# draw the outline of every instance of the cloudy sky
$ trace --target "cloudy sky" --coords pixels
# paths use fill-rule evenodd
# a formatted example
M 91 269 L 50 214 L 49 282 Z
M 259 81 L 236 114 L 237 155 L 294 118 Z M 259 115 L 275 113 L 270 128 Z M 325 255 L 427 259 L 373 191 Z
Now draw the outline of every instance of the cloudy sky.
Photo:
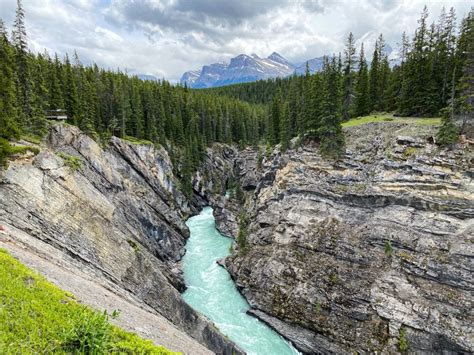
M 30 47 L 33 51 L 50 51 L 62 54 L 76 50 L 84 63 L 94 61 L 102 66 L 163 77 L 173 81 L 178 80 L 184 71 L 199 68 L 205 64 L 223 61 L 242 53 L 266 56 L 275 50 L 292 62 L 301 62 L 314 57 L 339 52 L 343 47 L 345 38 L 350 30 L 359 41 L 364 41 L 369 48 L 381 31 L 391 46 L 396 48 L 403 31 L 413 32 L 423 6 L 427 4 L 433 20 L 438 16 L 441 8 L 454 6 L 460 20 L 469 10 L 472 0 L 237 0 L 23 0 Z M 10 28 L 14 18 L 16 0 L 0 0 L 0 16 Z

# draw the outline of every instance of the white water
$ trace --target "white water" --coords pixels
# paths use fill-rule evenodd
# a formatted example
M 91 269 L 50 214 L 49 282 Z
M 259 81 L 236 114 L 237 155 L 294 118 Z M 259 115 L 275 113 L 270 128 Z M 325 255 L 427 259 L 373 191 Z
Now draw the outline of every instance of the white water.
M 211 207 L 207 207 L 198 215 L 190 218 L 186 223 L 190 230 L 191 235 L 186 245 L 187 250 L 183 260 L 184 278 L 188 288 L 183 295 L 184 299 L 195 309 L 209 318 L 219 329 L 242 349 L 249 354 L 260 355 L 276 355 L 299 354 L 290 344 L 265 324 L 253 317 L 246 314 L 249 305 L 236 288 L 228 272 L 215 262 L 228 255 L 232 240 L 223 236 L 216 230 Z

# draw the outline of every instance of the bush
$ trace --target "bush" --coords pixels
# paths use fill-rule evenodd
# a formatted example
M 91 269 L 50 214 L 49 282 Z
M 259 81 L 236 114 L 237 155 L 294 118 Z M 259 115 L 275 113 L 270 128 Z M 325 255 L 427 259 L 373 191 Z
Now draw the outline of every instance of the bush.
M 78 170 L 82 168 L 82 166 L 83 162 L 81 158 L 76 156 L 70 155 L 62 152 L 58 152 L 57 155 L 64 160 L 65 165 L 69 167 L 73 172 Z
M 409 347 L 408 342 L 406 338 L 406 329 L 402 327 L 401 329 L 400 327 L 399 336 L 398 347 L 401 352 L 405 352 L 407 351 Z
M 92 312 L 88 309 L 82 309 L 73 314 L 72 318 L 69 318 L 70 326 L 66 328 L 62 336 L 62 349 L 68 352 L 91 353 L 98 352 L 106 350 L 110 341 L 110 326 L 107 313 Z
M 248 218 L 244 211 L 240 214 L 239 223 L 239 229 L 237 237 L 237 245 L 238 245 L 241 252 L 245 254 L 247 250 L 247 236 L 248 232 L 247 230 L 248 222 Z
M 393 252 L 393 248 L 391 242 L 392 241 L 386 240 L 384 246 L 384 251 L 387 256 L 391 256 Z
M 129 245 L 133 248 L 135 252 L 138 252 L 140 250 L 138 244 L 134 241 L 130 239 L 127 240 L 127 241 Z

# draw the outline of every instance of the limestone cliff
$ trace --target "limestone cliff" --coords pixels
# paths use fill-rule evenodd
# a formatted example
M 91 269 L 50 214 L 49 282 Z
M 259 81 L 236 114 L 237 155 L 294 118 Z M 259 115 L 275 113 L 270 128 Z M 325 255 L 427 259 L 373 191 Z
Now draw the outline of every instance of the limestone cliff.
M 225 264 L 253 308 L 252 313 L 271 325 L 305 353 L 392 352 L 403 350 L 429 352 L 474 352 L 474 272 L 474 211 L 473 156 L 472 147 L 458 147 L 453 150 L 440 149 L 429 142 L 434 128 L 385 122 L 346 129 L 347 152 L 341 161 L 332 161 L 322 158 L 313 144 L 307 143 L 282 155 L 276 150 L 265 158 L 260 171 L 246 159 L 238 164 L 236 174 L 240 175 L 243 187 L 250 191 L 244 209 L 250 216 L 246 248 L 234 251 Z
M 55 124 L 37 156 L 20 157 L 11 161 L 8 169 L 2 172 L 0 183 L 0 224 L 5 229 L 0 236 L 0 246 L 5 247 L 27 264 L 42 271 L 64 288 L 73 290 L 78 298 L 99 308 L 132 303 L 138 312 L 144 312 L 143 317 L 135 319 L 121 317 L 126 328 L 136 331 L 174 350 L 190 353 L 209 353 L 203 345 L 218 353 L 231 353 L 238 350 L 216 330 L 212 324 L 188 306 L 182 299 L 180 293 L 185 287 L 178 264 L 189 232 L 184 223 L 193 210 L 176 186 L 169 157 L 163 148 L 156 149 L 150 145 L 137 145 L 113 137 L 105 149 L 74 127 Z M 116 303 L 109 304 L 112 297 L 119 299 Z M 97 292 L 97 300 L 93 297 L 90 292 Z M 157 322 L 154 329 L 150 322 Z

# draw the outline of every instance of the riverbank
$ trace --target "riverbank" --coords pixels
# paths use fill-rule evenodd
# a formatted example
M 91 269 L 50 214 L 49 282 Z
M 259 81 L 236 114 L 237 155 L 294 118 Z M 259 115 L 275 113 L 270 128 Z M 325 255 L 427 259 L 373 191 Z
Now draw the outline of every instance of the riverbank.
M 211 207 L 206 207 L 200 214 L 192 217 L 186 223 L 190 231 L 190 237 L 186 245 L 186 253 L 183 258 L 183 267 L 184 277 L 187 288 L 182 297 L 195 309 L 213 321 L 219 330 L 233 341 L 248 354 L 259 355 L 271 354 L 276 355 L 299 354 L 288 342 L 262 322 L 246 313 L 251 308 L 237 289 L 228 272 L 216 262 L 229 255 L 233 240 L 222 235 L 216 230 Z

